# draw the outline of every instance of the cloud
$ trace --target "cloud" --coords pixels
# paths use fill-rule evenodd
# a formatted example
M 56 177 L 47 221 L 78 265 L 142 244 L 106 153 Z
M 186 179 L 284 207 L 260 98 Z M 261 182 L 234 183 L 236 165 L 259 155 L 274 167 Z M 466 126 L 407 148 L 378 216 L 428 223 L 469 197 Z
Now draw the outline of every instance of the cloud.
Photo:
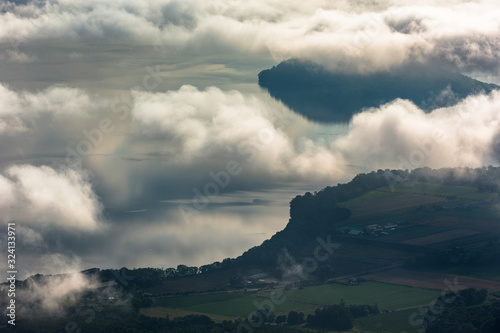
M 36 311 L 36 314 L 49 314 L 57 316 L 64 316 L 66 313 L 66 305 L 75 303 L 80 298 L 83 291 L 89 288 L 90 282 L 88 278 L 82 274 L 78 273 L 56 276 L 51 276 L 48 278 L 39 280 L 31 279 L 27 288 L 19 291 L 17 296 L 21 304 L 18 310 L 22 316 L 27 316 L 36 315 L 31 311 Z
M 410 61 L 437 62 L 462 70 L 493 71 L 498 73 L 498 36 L 499 28 L 494 19 L 500 8 L 492 3 L 484 1 L 475 3 L 447 3 L 443 6 L 439 4 L 399 5 L 391 6 L 375 11 L 366 11 L 358 13 L 319 9 L 312 15 L 302 20 L 303 24 L 293 25 L 293 29 L 283 30 L 284 38 L 271 40 L 270 50 L 277 57 L 298 57 L 316 62 L 332 70 L 341 71 L 373 72 L 379 70 L 389 70 Z
M 279 178 L 303 178 L 329 179 L 339 163 L 340 157 L 322 145 L 305 137 L 296 142 L 290 132 L 294 126 L 307 126 L 307 122 L 297 117 L 293 124 L 289 118 L 294 116 L 281 104 L 268 97 L 258 97 L 254 95 L 244 95 L 237 91 L 222 91 L 214 86 L 201 91 L 192 86 L 183 86 L 179 90 L 152 94 L 137 91 L 134 96 L 135 103 L 132 112 L 136 135 L 152 138 L 160 138 L 176 145 L 164 147 L 178 164 L 205 164 L 222 159 L 226 162 L 218 166 L 223 169 L 226 163 L 233 159 L 245 168 L 245 172 L 264 174 Z
M 215 87 L 200 89 L 187 85 L 178 89 L 158 93 L 134 91 L 126 107 L 130 112 L 116 133 L 103 135 L 102 141 L 91 154 L 83 156 L 82 167 L 92 174 L 60 165 L 55 167 L 10 162 L 0 173 L 0 208 L 4 219 L 16 219 L 21 227 L 19 240 L 23 246 L 22 256 L 30 269 L 49 267 L 39 259 L 41 254 L 75 253 L 83 258 L 86 267 L 153 266 L 187 264 L 198 265 L 236 255 L 267 238 L 286 224 L 289 200 L 296 194 L 348 180 L 357 172 L 375 169 L 455 166 L 459 165 L 478 166 L 498 162 L 500 129 L 498 121 L 499 94 L 471 96 L 453 107 L 435 110 L 427 114 L 408 101 L 398 100 L 356 115 L 347 128 L 339 132 L 337 128 L 310 123 L 265 94 L 248 94 L 233 90 L 225 91 Z M 111 115 L 109 95 L 90 95 L 86 91 L 62 86 L 55 86 L 38 92 L 16 91 L 3 85 L 3 111 L 18 118 L 20 130 L 3 133 L 2 140 L 12 138 L 13 147 L 22 147 L 27 155 L 38 153 L 47 160 L 47 150 L 56 147 L 55 156 L 64 163 L 67 144 L 76 149 L 78 140 L 88 139 L 81 131 L 98 127 L 100 120 Z M 203 192 L 205 185 L 216 182 L 211 175 L 226 170 L 229 161 L 237 161 L 241 170 L 219 194 L 209 198 L 210 204 L 186 221 L 179 210 L 179 203 L 191 204 L 197 190 Z M 289 192 L 280 195 L 272 191 L 291 183 Z M 336 133 L 337 137 L 317 138 L 320 131 Z M 234 205 L 240 202 L 253 202 L 257 204 L 272 200 L 270 205 Z M 255 191 L 243 201 L 239 191 Z M 106 232 L 98 232 L 104 225 Z M 53 272 L 64 269 L 58 266 Z
M 314 1 L 289 1 L 285 3 L 272 0 L 262 0 L 254 2 L 198 1 L 163 0 L 144 2 L 94 0 L 83 2 L 64 1 L 30 4 L 24 6 L 2 5 L 0 17 L 0 41 L 11 43 L 16 51 L 18 46 L 55 38 L 65 41 L 120 42 L 155 45 L 167 54 L 193 52 L 204 55 L 225 52 L 240 54 L 270 52 L 276 60 L 297 57 L 313 61 L 335 71 L 347 71 L 368 72 L 391 69 L 409 61 L 436 62 L 467 72 L 499 72 L 499 27 L 496 21 L 500 14 L 500 5 L 486 0 L 472 2 L 456 1 L 423 1 L 416 5 L 409 1 L 380 1 L 365 3 Z
M 84 193 L 83 198 L 93 198 L 93 190 L 102 199 L 86 202 L 89 229 L 95 228 L 101 210 L 93 203 L 101 201 L 121 212 L 143 211 L 150 215 L 158 211 L 157 202 L 161 200 L 191 199 L 195 188 L 203 192 L 205 186 L 213 181 L 213 175 L 226 171 L 228 163 L 233 163 L 238 171 L 221 191 L 227 193 L 240 190 L 262 189 L 273 184 L 294 182 L 323 185 L 348 180 L 357 172 L 381 168 L 402 168 L 458 166 L 478 166 L 497 162 L 498 140 L 495 109 L 498 104 L 498 93 L 470 97 L 454 107 L 435 110 L 428 115 L 408 101 L 396 100 L 386 105 L 363 112 L 354 117 L 346 133 L 336 137 L 319 138 L 316 132 L 336 130 L 328 128 L 324 129 L 294 114 L 281 103 L 264 94 L 244 94 L 236 90 L 224 91 L 213 86 L 204 90 L 187 85 L 160 94 L 135 90 L 126 108 L 131 111 L 113 133 L 103 134 L 99 144 L 92 147 L 92 151 L 81 155 L 81 161 L 78 165 L 90 171 L 97 187 Z M 68 146 L 77 152 L 80 143 L 88 139 L 81 130 L 99 128 L 99 121 L 114 113 L 102 106 L 113 104 L 106 96 L 91 96 L 84 91 L 61 86 L 51 87 L 39 93 L 15 92 L 2 86 L 4 97 L 4 110 L 13 110 L 22 129 L 30 128 L 30 134 L 36 138 L 35 142 L 47 143 L 49 138 L 59 165 L 74 160 L 74 155 L 68 159 Z M 19 136 L 21 131 L 10 135 L 27 156 L 47 149 L 45 144 L 38 146 Z M 0 191 L 15 193 L 13 184 L 21 182 L 16 174 L 4 172 Z M 48 121 L 31 123 L 27 120 L 44 114 L 52 115 Z M 75 187 L 88 185 L 88 180 L 73 181 Z M 61 169 L 64 176 L 68 175 L 70 163 Z M 73 113 L 87 122 L 70 120 Z M 83 222 L 77 222 L 78 227 L 85 229 Z M 22 197 L 29 198 L 27 188 Z M 57 167 L 48 169 L 59 173 Z M 16 194 L 3 196 L 17 198 Z
M 37 57 L 35 56 L 31 56 L 25 53 L 19 51 L 11 50 L 7 50 L 5 54 L 6 55 L 0 56 L 0 59 L 6 59 L 7 62 L 12 63 L 31 63 L 37 61 Z
M 5 83 L 0 83 L 0 219 L 17 221 L 19 249 L 25 270 L 52 272 L 80 270 L 74 254 L 82 258 L 84 268 L 94 267 L 199 265 L 237 255 L 286 226 L 289 200 L 297 194 L 349 180 L 356 173 L 375 169 L 456 166 L 478 166 L 500 162 L 499 93 L 470 97 L 452 108 L 439 109 L 427 114 L 408 101 L 400 100 L 357 114 L 347 128 L 315 124 L 295 115 L 283 105 L 257 89 L 257 72 L 291 56 L 307 59 L 334 71 L 365 72 L 390 69 L 412 60 L 490 76 L 499 75 L 500 6 L 492 1 L 397 1 L 284 1 L 270 0 L 248 1 L 157 0 L 153 1 L 61 0 L 57 1 L 22 1 L 25 5 L 0 2 L 0 65 Z M 89 285 L 83 276 L 59 277 L 60 291 L 40 282 L 31 293 L 45 308 L 56 310 L 61 301 Z M 209 204 L 186 221 L 179 210 L 179 203 L 192 204 L 196 189 L 201 192 L 234 161 L 241 169 L 217 195 L 209 196 Z M 129 92 L 129 88 L 148 81 L 148 68 L 159 68 L 163 83 L 152 90 Z M 93 138 L 99 143 L 90 145 L 88 133 L 95 133 L 103 119 L 111 119 L 114 130 Z M 112 106 L 116 96 L 123 99 L 123 113 Z M 68 159 L 68 147 L 81 154 Z M 337 136 L 319 137 L 320 132 L 333 133 Z M 453 98 L 446 90 L 440 97 Z M 53 294 L 55 302 L 43 298 Z
M 42 122 L 43 116 L 56 116 L 59 120 L 76 121 L 75 116 L 81 121 L 95 113 L 94 110 L 99 107 L 91 98 L 88 94 L 78 89 L 55 85 L 41 91 L 33 93 L 25 91 L 17 92 L 11 89 L 8 85 L 0 83 L 0 135 L 5 134 L 12 134 L 20 132 L 24 132 L 35 127 L 35 123 Z
M 500 117 L 497 112 L 500 105 L 500 91 L 495 91 L 488 95 L 470 96 L 455 106 L 436 110 L 427 114 L 409 101 L 397 100 L 383 106 L 357 114 L 352 120 L 348 134 L 335 142 L 334 149 L 339 149 L 346 160 L 353 164 L 360 165 L 365 165 L 372 169 L 381 168 L 393 168 L 412 169 L 425 166 L 435 168 L 461 166 L 478 167 L 499 162 L 497 143 L 500 130 Z
M 291 114 L 282 104 L 263 96 L 245 95 L 235 91 L 222 91 L 214 87 L 201 91 L 191 86 L 184 86 L 178 90 L 155 94 L 136 92 L 132 114 L 134 126 L 134 134 L 125 144 L 133 150 L 137 143 L 147 140 L 165 142 L 162 146 L 154 145 L 165 156 L 169 156 L 162 165 L 165 170 L 177 170 L 174 174 L 177 180 L 184 179 L 184 184 L 175 182 L 170 174 L 162 173 L 161 169 L 144 171 L 132 170 L 128 177 L 146 180 L 142 184 L 144 193 L 162 178 L 165 186 L 174 183 L 177 190 L 188 184 L 202 192 L 214 178 L 208 175 L 224 171 L 227 161 L 236 161 L 241 168 L 241 175 L 232 177 L 229 186 L 219 190 L 231 191 L 241 189 L 245 181 L 250 181 L 255 187 L 265 187 L 264 183 L 301 182 L 312 184 L 327 184 L 340 181 L 348 181 L 355 173 L 390 168 L 413 169 L 426 166 L 434 168 L 461 166 L 475 167 L 499 163 L 500 119 L 497 114 L 500 101 L 500 92 L 470 96 L 452 107 L 437 109 L 427 114 L 408 100 L 396 100 L 376 108 L 369 109 L 354 116 L 346 133 L 336 137 L 324 139 L 314 136 L 315 126 L 299 117 L 292 121 L 286 117 Z M 156 175 L 152 179 L 148 174 Z
M 25 247 L 39 248 L 39 247 L 43 246 L 43 236 L 38 232 L 28 227 L 27 227 L 20 225 L 21 226 L 17 226 L 18 235 L 20 241 L 23 245 Z
M 41 229 L 48 226 L 54 226 L 65 229 L 90 232 L 96 230 L 101 226 L 100 219 L 102 208 L 85 174 L 76 170 L 67 169 L 63 170 L 55 170 L 47 166 L 13 165 L 4 170 L 0 176 L 0 192 L 6 200 L 2 200 L 0 206 L 4 220 L 16 220 Z M 29 233 L 32 235 L 25 235 L 32 241 L 39 241 L 38 235 Z
M 85 57 L 84 56 L 82 53 L 76 52 L 72 52 L 68 54 L 69 59 L 73 61 L 78 61 Z
M 44 255 L 39 259 L 53 267 L 54 271 L 65 274 L 49 276 L 32 276 L 25 282 L 25 288 L 17 289 L 16 294 L 19 304 L 17 311 L 23 316 L 31 316 L 43 314 L 48 314 L 63 317 L 66 313 L 67 304 L 73 304 L 80 299 L 83 291 L 87 290 L 97 283 L 96 278 L 79 273 L 79 260 L 59 254 Z

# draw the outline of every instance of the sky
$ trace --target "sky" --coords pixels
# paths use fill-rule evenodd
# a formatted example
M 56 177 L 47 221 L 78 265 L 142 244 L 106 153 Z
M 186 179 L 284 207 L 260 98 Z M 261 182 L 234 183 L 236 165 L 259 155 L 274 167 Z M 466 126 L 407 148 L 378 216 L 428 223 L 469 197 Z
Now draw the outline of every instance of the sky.
M 290 58 L 307 59 L 333 72 L 368 73 L 391 70 L 412 61 L 443 66 L 486 82 L 500 84 L 500 5 L 495 1 L 354 1 L 278 1 L 124 0 L 108 1 L 36 0 L 0 2 L 0 222 L 6 231 L 8 221 L 16 221 L 19 277 L 91 268 L 175 267 L 179 264 L 201 265 L 237 256 L 285 227 L 289 217 L 289 202 L 295 195 L 348 181 L 358 173 L 380 169 L 498 165 L 500 158 L 500 92 L 470 96 L 456 105 L 426 113 L 407 100 L 396 100 L 356 114 L 349 123 L 319 124 L 303 119 L 257 86 L 257 73 Z M 5 254 L 7 238 L 0 238 L 1 252 Z

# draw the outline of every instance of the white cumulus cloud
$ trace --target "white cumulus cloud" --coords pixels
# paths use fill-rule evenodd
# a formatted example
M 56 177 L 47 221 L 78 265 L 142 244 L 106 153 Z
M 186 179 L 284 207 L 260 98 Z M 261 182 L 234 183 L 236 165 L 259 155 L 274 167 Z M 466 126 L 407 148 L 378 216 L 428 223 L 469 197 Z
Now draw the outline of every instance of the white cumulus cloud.
M 500 105 L 500 91 L 495 91 L 488 95 L 470 96 L 455 106 L 436 110 L 427 114 L 410 102 L 403 100 L 397 100 L 383 106 L 357 114 L 351 121 L 349 134 L 339 139 L 335 144 L 335 148 L 340 150 L 343 156 L 353 164 L 364 165 L 372 169 L 381 168 L 396 168 L 411 169 L 427 166 L 434 168 L 461 166 L 479 167 L 483 165 L 496 164 L 499 160 L 498 137 L 500 133 L 500 116 L 498 112 Z
M 94 231 L 101 225 L 100 218 L 102 208 L 97 197 L 94 193 L 91 184 L 82 173 L 72 169 L 56 170 L 46 166 L 25 165 L 13 165 L 3 170 L 0 176 L 0 191 L 2 198 L 0 205 L 2 212 L 2 219 L 9 220 L 16 220 L 42 229 L 48 226 L 53 226 L 70 230 L 87 231 Z M 31 238 L 35 241 L 40 241 L 34 233 Z
M 150 138 L 159 137 L 177 144 L 169 152 L 175 154 L 178 163 L 189 163 L 200 164 L 219 159 L 223 156 L 237 160 L 242 164 L 249 164 L 248 168 L 276 178 L 289 177 L 331 179 L 333 170 L 337 169 L 342 160 L 340 156 L 317 142 L 303 137 L 297 142 L 294 137 L 294 126 L 300 133 L 300 126 L 307 130 L 308 124 L 304 119 L 289 120 L 293 114 L 280 103 L 268 97 L 260 97 L 253 95 L 244 95 L 237 91 L 222 91 L 214 86 L 202 91 L 192 86 L 183 86 L 179 90 L 153 94 L 141 92 L 135 93 L 135 103 L 132 111 L 137 135 Z M 167 144 L 163 149 L 169 149 Z

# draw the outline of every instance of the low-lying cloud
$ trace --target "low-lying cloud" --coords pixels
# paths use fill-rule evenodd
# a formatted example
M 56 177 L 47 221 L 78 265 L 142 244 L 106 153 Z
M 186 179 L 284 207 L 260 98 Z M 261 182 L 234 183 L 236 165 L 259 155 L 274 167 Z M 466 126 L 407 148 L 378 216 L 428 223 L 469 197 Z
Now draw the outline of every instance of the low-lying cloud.
M 88 277 L 80 273 L 73 273 L 57 276 L 51 276 L 42 280 L 31 280 L 27 288 L 20 291 L 18 296 L 21 307 L 20 311 L 23 316 L 35 315 L 32 311 L 29 306 L 33 307 L 37 311 L 36 315 L 47 314 L 60 316 L 64 316 L 66 312 L 66 304 L 74 304 L 81 296 L 81 292 L 89 288 L 91 283 Z
M 77 301 L 83 304 L 81 298 L 84 292 L 100 285 L 99 281 L 96 276 L 81 274 L 79 266 L 80 263 L 78 259 L 72 258 L 59 254 L 53 254 L 51 255 L 41 256 L 40 260 L 53 267 L 54 271 L 61 274 L 45 276 L 33 273 L 16 291 L 16 308 L 17 314 L 21 317 L 33 317 L 49 315 L 59 317 L 67 316 L 68 306 L 78 305 Z
M 94 153 L 82 156 L 81 169 L 65 165 L 66 145 L 89 139 L 81 133 L 82 126 L 78 122 L 62 121 L 66 111 L 56 112 L 58 103 L 47 97 L 55 88 L 36 93 L 23 93 L 7 90 L 13 98 L 1 101 L 22 124 L 18 131 L 4 131 L 1 137 L 11 139 L 29 155 L 36 152 L 44 155 L 32 141 L 46 142 L 48 136 L 59 151 L 55 154 L 57 163 L 44 165 L 4 161 L 0 176 L 0 207 L 3 219 L 18 221 L 23 257 L 35 267 L 42 264 L 38 258 L 40 254 L 72 253 L 83 258 L 86 266 L 116 267 L 131 265 L 174 266 L 179 263 L 203 264 L 214 258 L 236 255 L 267 238 L 286 224 L 287 201 L 304 190 L 291 189 L 278 200 L 275 193 L 263 194 L 266 190 L 280 188 L 281 184 L 295 184 L 311 190 L 348 180 L 358 172 L 368 172 L 374 169 L 463 166 L 474 167 L 499 163 L 500 119 L 497 111 L 500 106 L 500 92 L 471 96 L 452 107 L 439 109 L 426 113 L 407 100 L 399 100 L 356 114 L 345 132 L 335 132 L 336 136 L 320 137 L 318 131 L 336 131 L 334 127 L 316 125 L 294 114 L 279 102 L 264 94 L 244 94 L 236 90 L 226 91 L 213 87 L 201 90 L 192 86 L 184 86 L 179 89 L 161 93 L 133 92 L 123 124 L 110 133 L 104 133 Z M 213 175 L 226 169 L 229 161 L 236 161 L 240 170 L 218 194 L 209 198 L 209 204 L 186 221 L 179 210 L 179 203 L 190 205 L 195 195 L 211 182 L 215 183 Z M 77 113 L 89 130 L 98 127 L 101 120 L 115 113 L 99 106 L 112 104 L 107 96 L 92 96 L 78 89 L 82 103 Z M 36 107 L 49 117 L 42 122 L 26 122 L 23 114 L 37 115 Z M 256 206 L 249 203 L 275 198 L 268 206 Z M 243 201 L 239 191 L 255 191 Z M 57 86 L 60 92 L 74 91 L 69 87 Z M 25 102 L 36 97 L 38 102 Z
M 160 200 L 187 199 L 193 196 L 192 188 L 201 187 L 213 179 L 210 175 L 226 169 L 228 164 L 234 162 L 239 175 L 233 178 L 226 191 L 250 190 L 271 184 L 291 182 L 323 184 L 347 180 L 357 172 L 383 168 L 402 168 L 464 166 L 475 167 L 499 162 L 499 128 L 497 111 L 500 101 L 499 93 L 471 96 L 452 107 L 439 109 L 427 114 L 409 101 L 397 100 L 355 115 L 346 134 L 323 138 L 318 137 L 319 126 L 294 114 L 281 103 L 264 94 L 244 94 L 236 90 L 224 91 L 212 86 L 203 90 L 185 84 L 180 89 L 159 93 L 134 91 L 123 120 L 118 119 L 111 133 L 101 133 L 91 152 L 77 157 L 82 160 L 77 166 L 89 170 L 98 185 L 94 188 L 81 171 L 72 169 L 75 156 L 68 157 L 69 151 L 76 152 L 81 142 L 90 140 L 87 134 L 98 129 L 101 119 L 117 116 L 114 112 L 101 106 L 113 103 L 104 96 L 90 96 L 84 91 L 61 86 L 51 87 L 39 93 L 19 93 L 1 86 L 5 98 L 2 102 L 8 119 L 16 119 L 17 131 L 8 125 L 1 135 L 16 142 L 26 155 L 38 153 L 39 146 L 32 142 L 52 142 L 57 163 L 50 167 L 17 163 L 3 169 L 0 181 L 4 207 L 13 207 L 22 202 L 32 207 L 23 213 L 25 218 L 41 215 L 38 220 L 60 226 L 68 225 L 81 230 L 93 230 L 97 227 L 101 211 L 100 200 L 125 212 L 143 210 L 153 202 Z M 85 134 L 80 123 L 63 120 L 74 114 L 85 121 Z M 28 122 L 41 114 L 51 115 L 44 122 Z M 27 140 L 23 136 L 28 127 L 36 140 Z M 43 187 L 44 198 L 36 195 L 34 189 L 41 193 Z M 13 208 L 9 208 L 9 214 L 15 216 Z M 79 211 L 77 219 L 69 218 Z M 66 199 L 56 202 L 61 195 Z
M 388 168 L 479 166 L 500 163 L 500 93 L 472 96 L 452 107 L 426 113 L 408 101 L 399 100 L 356 114 L 347 128 L 315 124 L 298 116 L 257 88 L 257 73 L 279 61 L 294 57 L 315 62 L 332 71 L 367 72 L 390 70 L 407 62 L 429 63 L 495 79 L 500 73 L 500 6 L 492 1 L 425 0 L 333 1 L 220 0 L 90 1 L 5 1 L 0 3 L 0 66 L 3 74 L 0 86 L 0 222 L 15 220 L 23 273 L 67 271 L 52 261 L 63 253 L 82 258 L 82 267 L 165 266 L 200 264 L 238 254 L 263 241 L 287 223 L 288 202 L 294 195 L 350 180 L 356 173 Z M 229 162 L 236 171 L 226 186 L 207 199 L 209 203 L 187 222 L 178 209 L 180 203 L 188 205 L 209 184 L 222 184 L 213 177 L 228 169 Z M 33 295 L 54 294 L 59 301 L 88 285 L 83 276 L 61 278 L 61 294 L 39 284 Z M 44 300 L 46 309 L 58 308 Z
M 42 91 L 35 92 L 21 91 L 16 91 L 12 89 L 5 83 L 0 83 L 0 135 L 11 134 L 18 132 L 24 132 L 36 128 L 35 123 L 43 122 L 43 117 L 48 117 L 53 125 L 57 125 L 59 121 L 75 122 L 84 120 L 96 113 L 95 109 L 102 106 L 97 105 L 87 93 L 81 90 L 58 85 L 54 85 Z
M 260 173 L 281 177 L 291 176 L 295 179 L 320 179 L 324 181 L 332 181 L 350 173 L 345 165 L 362 165 L 367 169 L 400 167 L 410 169 L 426 166 L 435 168 L 455 166 L 469 166 L 474 167 L 498 162 L 498 139 L 500 128 L 500 118 L 497 111 L 500 106 L 500 92 L 495 91 L 488 95 L 483 94 L 469 97 L 452 107 L 437 109 L 428 114 L 407 100 L 396 100 L 377 108 L 370 109 L 355 115 L 350 124 L 349 133 L 335 140 L 324 141 L 312 138 L 307 132 L 308 125 L 304 122 L 302 130 L 294 133 L 283 124 L 285 111 L 275 112 L 283 108 L 281 104 L 268 99 L 244 96 L 236 91 L 224 92 L 214 88 L 201 91 L 187 85 L 178 91 L 164 94 L 151 94 L 141 93 L 137 95 L 133 115 L 136 125 L 135 130 L 142 135 L 159 135 L 178 142 L 176 156 L 180 159 L 208 160 L 232 151 L 234 157 L 252 158 L 249 147 L 256 149 L 252 161 Z
M 490 164 L 497 164 L 500 160 L 498 153 L 498 138 L 500 131 L 500 118 L 498 111 L 500 104 L 500 91 L 495 91 L 488 95 L 470 96 L 458 104 L 452 107 L 439 109 L 427 114 L 409 101 L 397 100 L 375 109 L 368 110 L 357 115 L 352 119 L 349 134 L 339 139 L 334 146 L 341 151 L 346 160 L 358 165 L 367 165 L 370 169 L 383 168 L 394 168 L 411 169 L 427 166 L 435 168 L 461 166 L 478 167 Z
M 247 172 L 264 174 L 283 179 L 290 177 L 302 179 L 308 178 L 325 179 L 330 178 L 332 171 L 338 169 L 338 164 L 341 158 L 324 146 L 304 137 L 296 142 L 293 136 L 307 129 L 307 121 L 300 119 L 292 120 L 293 114 L 280 103 L 268 97 L 246 96 L 237 91 L 222 91 L 214 86 L 203 91 L 191 86 L 183 86 L 177 91 L 172 91 L 162 94 L 136 93 L 134 107 L 132 111 L 135 133 L 143 137 L 161 138 L 175 144 L 169 152 L 174 156 L 175 162 L 199 164 L 225 157 L 228 162 L 231 157 L 245 166 Z
M 19 165 L 12 165 L 0 173 L 0 191 L 2 199 L 0 206 L 3 220 L 15 220 L 41 228 L 49 226 L 54 226 L 65 229 L 83 231 L 94 231 L 101 225 L 100 220 L 102 209 L 100 202 L 94 193 L 91 184 L 84 173 L 72 169 L 56 170 L 47 166 Z M 36 234 L 30 234 L 31 240 L 35 242 L 40 241 Z

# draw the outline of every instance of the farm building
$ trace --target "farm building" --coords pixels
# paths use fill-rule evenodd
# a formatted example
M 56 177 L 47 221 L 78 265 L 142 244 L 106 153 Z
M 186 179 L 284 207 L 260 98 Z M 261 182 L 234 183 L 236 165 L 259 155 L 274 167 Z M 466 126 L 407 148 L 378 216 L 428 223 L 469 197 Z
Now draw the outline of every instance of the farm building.
M 256 280 L 261 279 L 265 277 L 267 277 L 268 274 L 266 273 L 257 273 L 259 274 L 252 275 L 248 277 L 248 280 Z
M 260 290 L 258 289 L 247 289 L 246 291 L 245 289 L 245 294 L 255 294 Z

